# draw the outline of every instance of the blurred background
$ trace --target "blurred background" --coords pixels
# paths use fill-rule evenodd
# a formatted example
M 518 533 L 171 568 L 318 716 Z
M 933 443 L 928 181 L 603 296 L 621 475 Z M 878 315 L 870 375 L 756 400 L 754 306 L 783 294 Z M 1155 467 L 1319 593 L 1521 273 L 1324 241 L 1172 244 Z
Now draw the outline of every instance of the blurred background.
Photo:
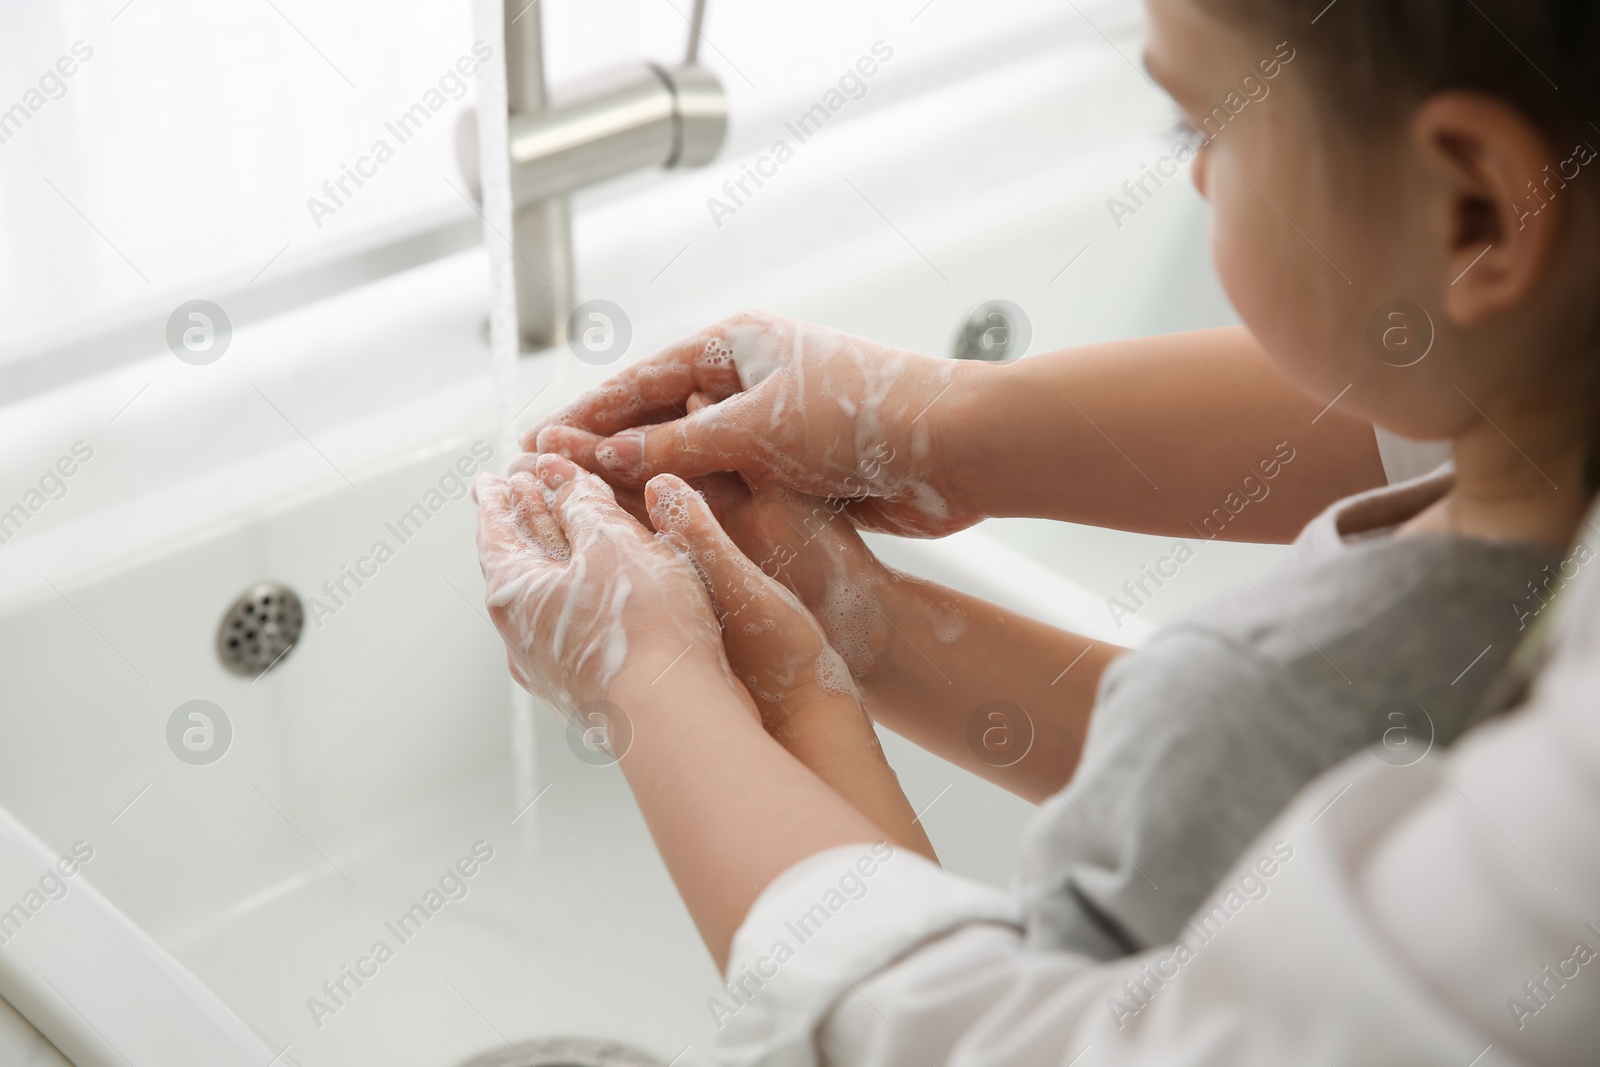
M 8 74 L 7 107 L 78 40 L 93 51 L 64 88 L 2 145 L 0 362 L 147 315 L 162 313 L 194 289 L 249 282 L 267 268 L 273 276 L 444 220 L 466 220 L 472 213 L 440 178 L 456 179 L 453 118 L 474 103 L 471 94 L 424 130 L 347 209 L 317 228 L 304 205 L 462 54 L 475 38 L 467 3 L 381 4 L 364 0 L 332 6 L 280 0 L 221 5 L 169 0 L 118 4 L 68 0 L 54 5 L 18 5 L 7 12 L 0 57 Z M 709 8 L 702 62 L 719 73 L 730 98 L 732 122 L 726 160 L 767 143 L 783 121 L 813 103 L 834 69 L 844 70 L 887 32 L 903 50 L 872 85 L 875 95 L 899 82 L 960 74 L 976 50 L 1014 46 L 1031 31 L 1066 22 L 1050 5 L 1011 0 L 985 5 L 979 19 L 959 4 L 862 5 L 826 0 L 800 7 L 727 4 Z M 548 78 L 555 86 L 632 59 L 680 60 L 688 32 L 688 0 L 546 1 Z M 1133 17 L 1137 3 L 1092 4 L 1101 16 Z

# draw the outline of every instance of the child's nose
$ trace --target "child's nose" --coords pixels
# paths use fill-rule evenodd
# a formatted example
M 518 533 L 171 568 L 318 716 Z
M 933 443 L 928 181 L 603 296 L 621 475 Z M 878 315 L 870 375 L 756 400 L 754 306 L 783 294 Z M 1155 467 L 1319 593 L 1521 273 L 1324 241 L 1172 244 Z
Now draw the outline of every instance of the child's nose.
M 1202 198 L 1209 200 L 1207 181 L 1209 165 L 1209 145 L 1202 145 L 1198 151 L 1191 167 L 1191 176 L 1195 186 Z

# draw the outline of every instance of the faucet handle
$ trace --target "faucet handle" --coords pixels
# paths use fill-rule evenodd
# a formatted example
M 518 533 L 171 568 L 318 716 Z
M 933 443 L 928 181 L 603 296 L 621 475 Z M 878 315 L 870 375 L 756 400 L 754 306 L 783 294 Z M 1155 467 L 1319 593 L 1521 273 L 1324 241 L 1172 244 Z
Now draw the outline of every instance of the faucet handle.
M 714 73 L 691 61 L 686 65 L 657 72 L 669 85 L 673 94 L 674 151 L 664 164 L 667 168 L 703 166 L 714 159 L 726 136 L 729 114 L 728 99 L 720 81 Z
M 658 71 L 671 88 L 674 96 L 675 144 L 673 153 L 665 165 L 670 168 L 703 166 L 715 158 L 725 138 L 728 119 L 728 100 L 719 79 L 698 63 L 699 44 L 703 36 L 706 0 L 694 0 L 684 62 L 680 67 Z
M 706 6 L 706 0 L 695 0 L 690 23 L 690 32 L 684 62 L 685 67 L 697 66 L 698 49 L 701 38 Z

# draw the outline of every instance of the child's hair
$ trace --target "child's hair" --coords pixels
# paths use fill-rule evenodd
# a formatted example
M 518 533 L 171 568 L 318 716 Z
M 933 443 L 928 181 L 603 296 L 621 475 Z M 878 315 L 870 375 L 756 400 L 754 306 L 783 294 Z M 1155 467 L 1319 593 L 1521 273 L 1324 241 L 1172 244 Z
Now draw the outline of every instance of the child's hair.
M 1476 91 L 1505 100 L 1537 125 L 1565 160 L 1579 143 L 1600 146 L 1600 4 L 1592 0 L 1337 0 L 1329 6 L 1325 0 L 1201 0 L 1223 18 L 1293 45 L 1319 89 L 1319 106 L 1348 130 L 1390 131 L 1408 114 L 1407 103 L 1419 103 L 1436 92 L 1452 89 Z M 1587 476 L 1591 491 L 1600 490 L 1600 323 L 1599 314 L 1589 344 L 1597 413 L 1590 442 Z M 1577 179 L 1600 183 L 1600 160 L 1588 163 Z M 1529 189 L 1529 204 L 1546 190 Z M 1556 177 L 1553 189 L 1565 188 L 1566 181 Z

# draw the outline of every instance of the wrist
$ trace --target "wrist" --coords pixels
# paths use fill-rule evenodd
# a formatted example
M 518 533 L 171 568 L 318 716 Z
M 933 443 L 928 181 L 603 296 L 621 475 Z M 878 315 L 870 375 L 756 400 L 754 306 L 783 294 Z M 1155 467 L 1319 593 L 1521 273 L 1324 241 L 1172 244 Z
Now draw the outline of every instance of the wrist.
M 842 655 L 863 701 L 869 705 L 883 699 L 894 687 L 904 637 L 900 634 L 911 606 L 906 587 L 916 581 L 884 565 L 873 556 L 869 567 L 851 571 L 850 586 L 853 593 L 848 611 L 839 613 L 837 600 L 829 606 L 836 608 L 822 624 L 830 644 Z
M 818 724 L 865 717 L 858 697 L 852 693 L 842 693 L 824 689 L 812 682 L 796 687 L 787 692 L 771 711 L 771 716 L 791 728 L 810 728 Z M 764 709 L 764 720 L 768 717 Z
M 865 748 L 882 755 L 871 720 L 859 699 L 853 696 L 817 690 L 802 697 L 785 699 L 781 706 L 764 710 L 763 727 L 788 752 L 809 766 L 815 758 Z
M 928 441 L 935 457 L 931 467 L 942 475 L 935 486 L 953 514 L 985 514 L 983 487 L 993 478 L 994 469 L 988 458 L 987 447 L 993 435 L 992 423 L 995 412 L 1005 410 L 994 394 L 1008 368 L 1004 365 L 972 360 L 955 361 L 946 394 L 928 408 L 922 420 L 929 423 Z
M 660 666 L 621 672 L 608 691 L 608 698 L 628 721 L 631 739 L 627 757 L 619 762 L 630 779 L 643 773 L 645 780 L 672 767 L 674 773 L 721 758 L 728 745 L 747 744 L 758 738 L 772 740 L 751 697 L 726 668 L 724 661 L 691 653 L 675 663 L 668 656 L 665 674 Z
M 691 644 L 674 648 L 669 645 L 651 646 L 630 655 L 606 688 L 604 698 L 626 707 L 649 707 L 665 694 L 689 686 L 700 688 L 721 686 L 733 690 L 734 683 L 720 644 L 716 648 Z
M 922 649 L 938 646 L 930 627 L 930 592 L 942 589 L 915 577 L 884 567 L 885 581 L 872 589 L 873 613 L 879 623 L 874 632 L 876 637 L 866 669 L 853 671 L 856 683 L 868 707 L 899 704 L 916 691 L 916 683 L 932 664 Z

